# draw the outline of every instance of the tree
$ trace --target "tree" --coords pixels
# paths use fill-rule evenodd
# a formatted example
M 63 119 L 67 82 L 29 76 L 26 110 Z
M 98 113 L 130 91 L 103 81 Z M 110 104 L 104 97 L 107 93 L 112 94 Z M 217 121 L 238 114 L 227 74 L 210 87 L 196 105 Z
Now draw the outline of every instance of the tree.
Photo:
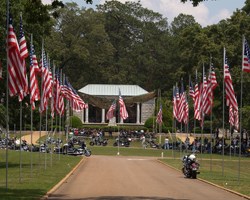
M 200 2 L 206 1 L 204 0 L 190 0 L 192 2 L 193 6 L 198 6 Z M 180 1 L 184 3 L 188 1 L 189 0 L 182 0 Z

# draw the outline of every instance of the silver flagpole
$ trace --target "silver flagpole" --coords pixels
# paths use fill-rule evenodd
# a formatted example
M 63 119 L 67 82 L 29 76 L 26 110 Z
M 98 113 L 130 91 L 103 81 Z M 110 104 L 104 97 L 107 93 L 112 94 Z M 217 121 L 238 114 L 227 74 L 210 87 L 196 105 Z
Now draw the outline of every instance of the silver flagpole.
M 173 108 L 172 121 L 173 119 L 172 124 L 172 136 L 174 132 L 174 119 L 175 121 L 174 114 L 174 98 L 175 90 L 175 86 L 173 86 L 173 97 L 172 95 L 173 100 L 172 98 L 173 103 L 172 106 L 173 104 Z M 174 141 L 173 137 L 171 137 L 172 139 L 172 157 L 174 157 Z
M 223 129 L 222 144 L 222 176 L 224 176 L 224 139 L 225 133 L 224 135 L 225 129 L 224 130 L 225 126 L 225 121 L 224 123 L 225 117 L 225 93 L 224 95 L 225 91 L 225 81 L 224 79 L 223 82 L 223 101 L 222 99 L 223 105 L 223 121 L 222 119 L 223 125 Z M 224 70 L 225 66 L 226 50 L 224 46 L 223 51 L 223 76 L 225 80 L 225 69 Z
M 195 111 L 196 111 L 194 107 L 194 141 L 196 138 L 196 124 Z M 195 82 L 196 80 L 195 85 L 198 84 L 198 80 L 197 76 L 198 78 L 197 72 L 197 68 L 196 71 L 196 78 Z M 192 151 L 194 151 L 193 154 L 195 151 L 195 147 L 191 147 L 193 148 Z M 198 97 L 195 97 L 195 101 L 196 103 L 196 98 Z M 194 143 L 193 141 L 193 145 L 197 145 Z M 199 91 L 199 86 L 198 89 Z M 198 98 L 200 98 L 199 96 Z
M 30 159 L 31 163 L 30 168 L 31 166 L 31 178 L 33 175 L 33 157 L 32 159 L 33 153 L 32 155 L 33 149 L 33 114 L 32 105 L 30 106 L 31 110 L 31 132 L 30 137 L 31 135 L 31 141 L 30 148 L 31 152 L 30 155 L 31 153 Z M 30 39 L 31 41 L 30 44 L 32 48 L 33 42 L 33 34 L 31 34 L 31 39 Z
M 52 94 L 51 103 L 52 101 L 51 105 L 55 107 L 54 104 L 55 104 L 54 100 L 53 96 L 54 98 L 54 91 L 55 75 L 55 63 L 53 60 L 53 72 L 52 76 L 53 74 L 52 83 Z M 53 138 L 51 136 L 51 139 L 55 139 L 54 138 L 53 133 L 53 118 L 56 114 L 55 109 L 54 111 L 54 116 L 51 115 L 51 133 L 53 137 Z M 53 161 L 52 156 L 52 152 L 53 154 L 52 147 L 52 140 L 50 144 L 50 148 L 51 150 L 50 155 L 51 153 L 50 159 L 51 157 L 50 162 L 52 168 L 52 159 Z
M 40 111 L 40 126 L 39 130 L 40 128 L 39 133 L 39 170 L 41 170 L 41 139 L 42 123 L 42 110 L 41 110 Z M 43 107 L 43 89 L 42 91 L 43 77 L 44 76 L 42 73 L 41 77 L 42 75 L 41 86 L 41 92 L 40 105 L 40 109 L 42 109 L 41 108 L 41 104 Z M 42 57 L 41 55 L 42 59 L 41 57 L 42 65 L 42 69 L 44 65 L 44 41 L 42 38 Z
M 211 90 L 210 96 L 212 105 L 211 105 L 210 120 L 210 150 L 209 148 L 210 152 L 210 173 L 212 170 L 212 129 L 213 131 L 212 117 L 213 111 L 212 113 L 213 109 L 212 110 L 213 103 L 213 99 L 212 99 L 213 97 L 212 92 Z M 210 74 L 212 71 L 212 58 L 210 55 Z M 210 81 L 210 83 L 212 87 L 212 83 Z M 211 75 L 210 78 L 211 80 Z
M 9 96 L 9 84 L 8 86 L 9 78 L 8 69 L 6 71 L 6 86 L 7 84 L 6 91 L 6 141 L 8 140 L 9 134 Z M 8 39 L 9 19 L 9 0 L 7 0 L 6 3 L 6 12 L 7 16 L 6 33 Z M 8 148 L 6 148 L 6 190 L 8 190 Z M 8 68 L 8 56 L 9 58 L 8 49 L 8 40 L 7 40 L 6 44 L 7 56 L 6 62 L 7 68 Z
M 20 141 L 19 148 L 19 183 L 21 183 L 22 171 L 22 153 L 21 155 L 22 147 L 22 141 L 21 136 L 22 138 L 22 132 L 21 134 L 22 130 L 22 100 L 20 103 L 20 129 L 19 134 L 20 132 L 19 137 L 20 137 L 19 140 Z
M 240 135 L 239 147 L 239 151 L 238 168 L 238 186 L 240 183 L 240 175 L 241 159 L 241 141 L 242 137 L 241 139 L 242 125 L 242 114 L 243 98 L 243 68 L 241 71 L 241 96 L 240 100 L 241 98 L 240 107 L 240 131 L 239 129 Z M 245 48 L 244 44 L 245 42 L 245 38 L 243 34 L 242 43 L 242 64 L 243 66 L 244 58 L 244 52 Z

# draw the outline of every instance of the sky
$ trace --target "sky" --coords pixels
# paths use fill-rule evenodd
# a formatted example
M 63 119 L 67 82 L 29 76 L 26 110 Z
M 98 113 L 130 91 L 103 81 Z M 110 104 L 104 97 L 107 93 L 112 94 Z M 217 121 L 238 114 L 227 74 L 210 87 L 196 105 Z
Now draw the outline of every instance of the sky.
M 229 18 L 237 8 L 240 9 L 244 6 L 246 0 L 208 0 L 201 3 L 196 7 L 193 7 L 192 3 L 188 1 L 184 4 L 179 1 L 181 0 L 140 0 L 142 6 L 159 13 L 168 19 L 168 22 L 171 23 L 173 19 L 181 13 L 186 14 L 193 15 L 196 21 L 197 22 L 204 27 L 209 25 L 216 24 L 223 19 Z M 93 8 L 95 9 L 96 5 L 103 4 L 105 0 L 94 0 L 92 5 L 88 4 L 83 0 L 61 0 L 64 2 L 73 2 L 77 3 L 80 7 Z M 51 0 L 41 0 L 45 3 L 51 3 Z M 135 1 L 133 0 L 118 0 L 123 3 L 126 1 Z

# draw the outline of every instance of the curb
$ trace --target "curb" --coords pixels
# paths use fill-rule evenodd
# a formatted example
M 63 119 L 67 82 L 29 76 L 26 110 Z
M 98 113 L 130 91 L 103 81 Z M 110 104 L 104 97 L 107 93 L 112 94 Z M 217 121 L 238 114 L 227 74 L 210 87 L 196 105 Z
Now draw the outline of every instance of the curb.
M 48 197 L 62 185 L 72 174 L 73 176 L 74 171 L 85 161 L 87 160 L 87 159 L 83 157 L 80 161 L 67 175 L 60 181 L 51 189 L 41 198 L 40 199 L 40 200 L 44 200 L 48 199 Z
M 199 178 L 197 178 L 198 180 L 206 183 L 221 189 L 225 190 L 229 192 L 237 195 L 246 199 L 250 200 L 250 197 L 245 195 L 229 189 L 213 183 L 203 179 Z M 170 168 L 175 170 L 181 172 L 181 170 L 177 169 L 172 166 L 167 164 L 167 163 L 160 161 L 162 160 L 157 159 L 158 162 L 169 167 Z

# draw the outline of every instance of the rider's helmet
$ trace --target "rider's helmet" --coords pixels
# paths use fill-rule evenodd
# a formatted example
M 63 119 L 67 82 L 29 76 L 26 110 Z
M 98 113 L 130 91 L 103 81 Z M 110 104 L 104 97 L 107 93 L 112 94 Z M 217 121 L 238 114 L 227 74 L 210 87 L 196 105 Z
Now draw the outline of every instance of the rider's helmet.
M 196 160 L 196 156 L 193 154 L 192 153 L 189 157 L 189 158 L 191 161 L 195 161 Z

